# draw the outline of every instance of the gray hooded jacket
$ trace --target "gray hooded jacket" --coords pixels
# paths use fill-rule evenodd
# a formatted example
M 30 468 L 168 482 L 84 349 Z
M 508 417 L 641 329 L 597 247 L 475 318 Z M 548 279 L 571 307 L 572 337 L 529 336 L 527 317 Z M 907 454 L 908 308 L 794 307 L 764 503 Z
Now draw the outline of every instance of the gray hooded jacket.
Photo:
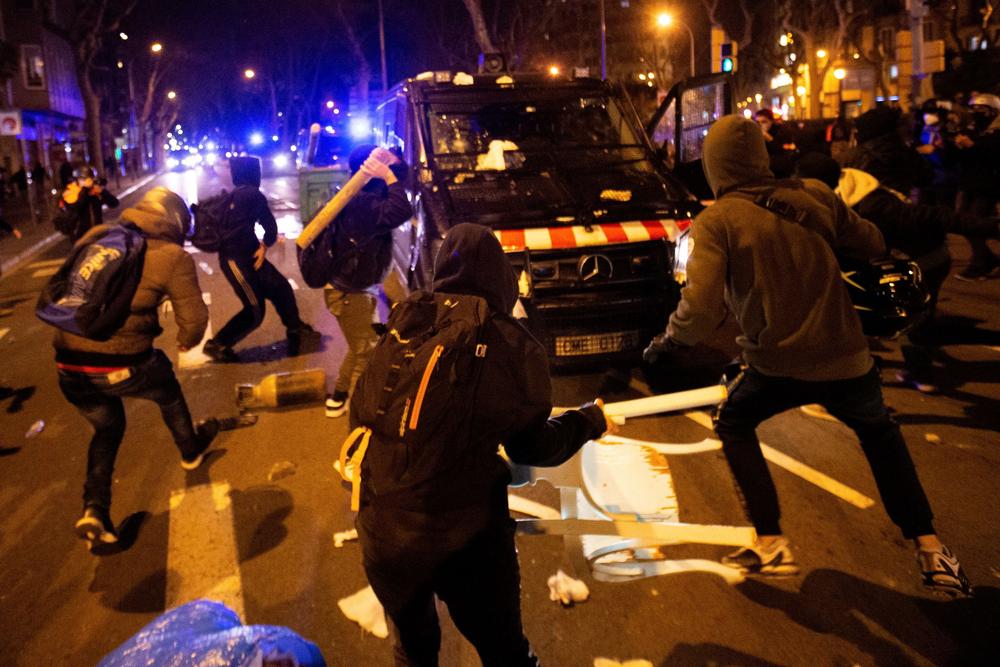
M 737 338 L 746 362 L 763 374 L 815 381 L 846 379 L 863 375 L 873 366 L 866 340 L 842 279 L 835 254 L 866 259 L 885 254 L 886 248 L 878 228 L 853 213 L 827 186 L 813 179 L 776 181 L 771 173 L 763 137 L 756 124 L 737 115 L 719 119 L 706 136 L 703 155 L 705 174 L 718 200 L 699 215 L 693 223 L 693 248 L 687 264 L 687 285 L 682 291 L 682 300 L 669 322 L 668 335 L 678 343 L 692 345 L 702 340 L 724 322 L 727 307 L 734 313 L 743 333 Z M 764 192 L 806 214 L 801 223 L 778 215 L 754 203 L 755 198 Z

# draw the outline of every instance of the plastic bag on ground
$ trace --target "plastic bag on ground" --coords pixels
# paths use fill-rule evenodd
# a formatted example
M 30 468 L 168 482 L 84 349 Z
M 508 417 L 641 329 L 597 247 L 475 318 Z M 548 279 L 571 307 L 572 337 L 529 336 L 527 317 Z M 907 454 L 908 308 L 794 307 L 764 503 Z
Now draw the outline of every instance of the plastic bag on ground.
M 371 586 L 367 587 L 350 596 L 340 599 L 337 604 L 341 611 L 348 619 L 357 623 L 364 629 L 377 637 L 384 639 L 388 637 L 388 630 L 383 607 L 378 600 Z
M 135 635 L 101 660 L 98 667 L 132 667 L 139 664 L 148 667 L 242 667 L 261 664 L 266 660 L 284 659 L 286 663 L 298 667 L 325 667 L 326 663 L 317 646 L 285 627 L 261 625 L 244 626 L 236 613 L 221 603 L 205 600 L 197 600 L 168 611 L 147 625 Z

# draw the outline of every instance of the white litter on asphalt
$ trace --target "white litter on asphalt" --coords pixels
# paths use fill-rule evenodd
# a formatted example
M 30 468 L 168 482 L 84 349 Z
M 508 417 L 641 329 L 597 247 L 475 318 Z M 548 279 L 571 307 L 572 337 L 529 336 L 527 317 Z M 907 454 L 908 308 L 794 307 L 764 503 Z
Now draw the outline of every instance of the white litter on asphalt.
M 612 659 L 601 657 L 599 657 L 594 660 L 594 667 L 653 667 L 653 663 L 644 659 L 632 659 L 621 662 L 616 659 Z
M 4 328 L 0 329 L 0 339 L 2 339 L 10 332 L 10 328 Z
M 214 271 L 211 267 L 207 262 L 202 261 L 198 263 L 199 266 L 206 275 L 213 275 Z
M 296 281 L 292 278 L 287 278 L 288 282 L 294 291 L 295 290 L 299 290 L 299 286 Z
M 356 541 L 358 538 L 358 533 L 356 529 L 349 529 L 351 530 L 336 532 L 333 536 L 333 540 L 335 548 L 342 548 L 345 542 L 352 541 Z
M 204 302 L 206 306 L 208 306 L 212 304 L 212 297 L 210 292 L 203 292 L 202 295 L 203 302 Z
M 581 602 L 586 601 L 589 597 L 589 590 L 585 583 L 566 574 L 560 569 L 556 574 L 548 578 L 547 583 L 550 593 L 550 600 L 559 602 L 564 606 L 570 606 L 577 602 Z
M 379 638 L 384 639 L 388 637 L 388 630 L 383 607 L 378 600 L 371 586 L 367 587 L 347 597 L 338 600 L 337 604 L 342 613 L 350 620 L 359 624 L 363 629 Z
M 172 303 L 169 299 L 163 302 L 161 306 L 161 310 L 163 315 L 173 312 Z
M 213 334 L 211 320 L 207 324 L 205 332 L 200 342 L 194 347 L 186 351 L 182 351 L 178 352 L 178 368 L 183 369 L 188 369 L 208 364 L 213 359 L 204 353 L 203 349 L 206 342 L 212 338 Z M 170 303 L 168 300 L 165 305 Z

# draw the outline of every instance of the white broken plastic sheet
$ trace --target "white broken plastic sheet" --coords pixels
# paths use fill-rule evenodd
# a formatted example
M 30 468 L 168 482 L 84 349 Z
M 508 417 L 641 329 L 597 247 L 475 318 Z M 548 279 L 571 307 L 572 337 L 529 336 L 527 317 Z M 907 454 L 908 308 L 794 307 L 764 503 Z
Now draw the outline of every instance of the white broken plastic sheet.
M 342 613 L 350 620 L 359 624 L 363 629 L 377 637 L 384 639 L 388 637 L 388 630 L 383 607 L 378 600 L 371 586 L 367 587 L 347 597 L 340 599 L 337 604 Z
M 589 597 L 589 590 L 585 583 L 566 574 L 560 569 L 556 574 L 548 578 L 547 583 L 550 593 L 550 600 L 559 602 L 564 606 L 572 606 L 574 603 L 586 601 Z
M 358 540 L 358 533 L 356 529 L 351 529 L 346 531 L 342 531 L 334 533 L 333 538 L 335 548 L 342 548 L 345 542 Z

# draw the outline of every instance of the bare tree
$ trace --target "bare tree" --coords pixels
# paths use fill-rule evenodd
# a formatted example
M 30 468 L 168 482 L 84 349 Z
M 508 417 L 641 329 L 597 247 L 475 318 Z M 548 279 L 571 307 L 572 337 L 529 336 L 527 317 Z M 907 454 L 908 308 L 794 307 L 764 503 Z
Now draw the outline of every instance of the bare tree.
M 497 51 L 483 14 L 482 6 L 480 0 L 463 0 L 465 6 L 470 16 L 477 44 L 483 53 L 493 53 Z
M 52 0 L 42 0 L 41 6 L 44 16 L 44 24 L 47 29 L 66 40 L 72 49 L 76 74 L 85 109 L 89 151 L 91 162 L 97 165 L 103 165 L 103 150 L 101 114 L 102 97 L 93 79 L 97 57 L 109 35 L 117 34 L 121 23 L 134 9 L 139 0 L 79 0 L 75 3 L 72 23 L 67 26 L 58 25 L 53 22 Z
M 343 31 L 347 47 L 354 63 L 356 75 L 355 83 L 359 102 L 364 109 L 368 109 L 369 91 L 369 86 L 372 74 L 372 68 L 364 52 L 363 44 L 356 29 L 356 21 L 349 18 L 345 12 L 343 0 L 336 0 L 333 5 L 335 16 Z

